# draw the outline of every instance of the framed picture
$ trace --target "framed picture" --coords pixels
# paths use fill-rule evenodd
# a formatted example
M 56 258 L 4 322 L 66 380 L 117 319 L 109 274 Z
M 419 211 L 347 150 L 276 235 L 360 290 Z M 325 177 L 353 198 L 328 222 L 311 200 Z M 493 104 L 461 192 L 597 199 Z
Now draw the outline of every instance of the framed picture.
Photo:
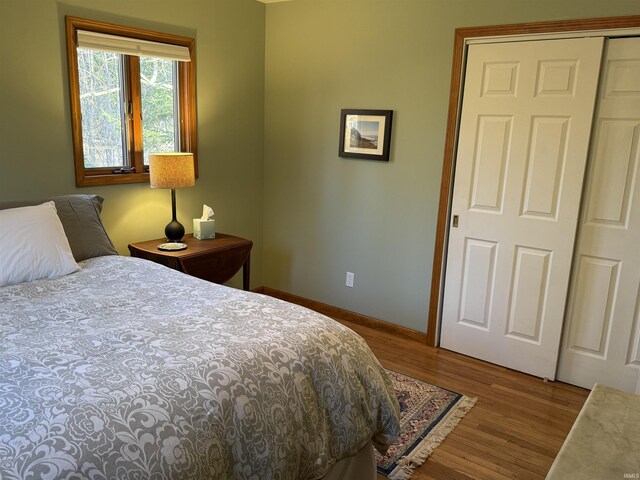
M 341 109 L 339 156 L 347 158 L 356 158 L 385 161 L 389 161 L 391 129 L 393 110 L 388 110 Z

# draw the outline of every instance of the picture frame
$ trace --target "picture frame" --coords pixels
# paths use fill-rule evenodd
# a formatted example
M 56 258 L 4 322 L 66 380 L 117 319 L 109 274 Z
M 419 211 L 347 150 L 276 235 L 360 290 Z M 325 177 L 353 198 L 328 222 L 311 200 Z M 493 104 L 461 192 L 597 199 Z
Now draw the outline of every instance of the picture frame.
M 393 110 L 346 109 L 342 109 L 340 119 L 339 157 L 385 161 L 389 161 L 391 133 Z

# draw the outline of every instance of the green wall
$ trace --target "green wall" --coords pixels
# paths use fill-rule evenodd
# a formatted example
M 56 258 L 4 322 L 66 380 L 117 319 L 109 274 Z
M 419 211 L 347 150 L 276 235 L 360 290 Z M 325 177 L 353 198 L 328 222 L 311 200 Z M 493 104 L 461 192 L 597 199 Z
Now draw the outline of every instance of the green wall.
M 265 285 L 425 332 L 427 316 L 450 82 L 454 29 L 460 27 L 579 18 L 640 14 L 639 0 L 298 0 L 268 5 L 266 19 L 266 39 L 264 271 Z M 339 113 L 341 108 L 394 109 L 390 163 L 338 158 Z M 355 288 L 345 287 L 345 272 L 355 272 Z
M 192 229 L 192 218 L 201 216 L 203 202 L 215 208 L 217 230 L 253 239 L 252 286 L 262 285 L 262 240 L 265 6 L 253 0 L 56 0 L 0 0 L 0 102 L 2 109 L 0 132 L 0 200 L 27 199 L 72 193 L 97 193 L 105 198 L 103 220 L 112 239 L 121 253 L 128 254 L 126 246 L 130 242 L 160 237 L 171 216 L 169 190 L 151 190 L 147 184 L 76 189 L 74 177 L 64 26 L 64 16 L 68 15 L 195 37 L 196 47 L 199 178 L 194 188 L 177 190 L 178 217 L 189 233 Z M 241 285 L 238 277 L 231 284 Z

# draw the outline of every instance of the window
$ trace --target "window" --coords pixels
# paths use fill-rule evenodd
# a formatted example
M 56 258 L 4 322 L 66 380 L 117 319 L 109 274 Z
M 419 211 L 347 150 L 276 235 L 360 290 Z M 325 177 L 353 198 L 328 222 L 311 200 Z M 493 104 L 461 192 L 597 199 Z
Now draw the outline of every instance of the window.
M 150 153 L 182 151 L 196 153 L 194 39 L 102 23 L 66 16 L 68 65 L 71 103 L 76 185 L 82 186 L 142 182 L 148 182 L 148 158 Z

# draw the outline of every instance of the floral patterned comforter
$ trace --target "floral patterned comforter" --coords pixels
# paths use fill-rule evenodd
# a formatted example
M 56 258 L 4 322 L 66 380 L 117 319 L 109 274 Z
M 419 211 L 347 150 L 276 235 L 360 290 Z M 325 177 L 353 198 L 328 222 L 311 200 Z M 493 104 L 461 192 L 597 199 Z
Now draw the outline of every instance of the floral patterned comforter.
M 140 259 L 112 256 L 81 261 L 81 271 L 65 277 L 0 288 L 0 477 L 4 479 L 318 479 L 339 459 L 353 455 L 371 439 L 383 450 L 398 433 L 398 407 L 390 380 L 362 339 L 346 327 L 315 312 L 275 299 L 205 282 Z

